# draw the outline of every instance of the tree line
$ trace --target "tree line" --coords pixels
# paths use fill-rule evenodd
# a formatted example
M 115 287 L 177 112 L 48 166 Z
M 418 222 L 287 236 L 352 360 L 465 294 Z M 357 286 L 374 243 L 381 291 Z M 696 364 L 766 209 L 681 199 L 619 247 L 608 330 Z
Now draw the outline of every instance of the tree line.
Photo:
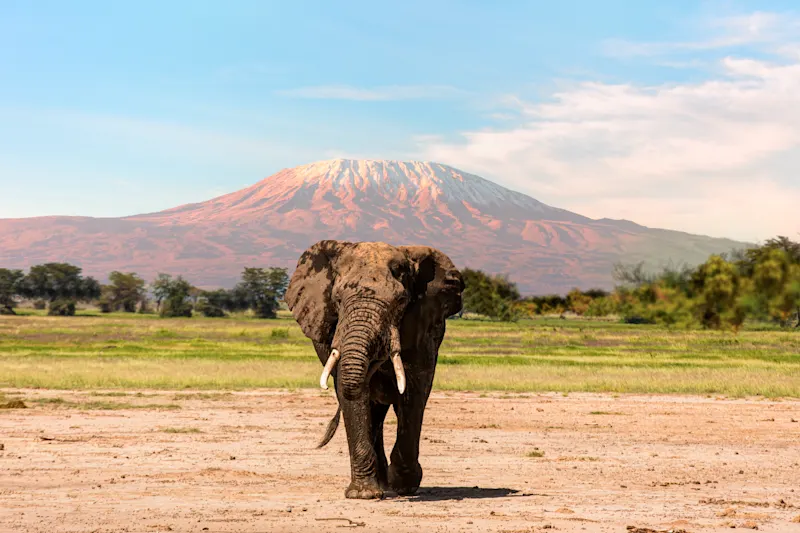
M 179 275 L 160 274 L 149 284 L 134 272 L 110 272 L 108 284 L 101 284 L 95 278 L 83 275 L 80 267 L 66 263 L 54 263 L 32 266 L 26 275 L 23 271 L 0 268 L 0 314 L 14 314 L 20 300 L 31 300 L 36 308 L 47 309 L 50 316 L 73 316 L 79 302 L 96 304 L 101 312 L 156 313 L 164 317 L 189 317 L 196 313 L 209 317 L 221 317 L 234 312 L 251 311 L 257 318 L 275 318 L 290 278 L 285 268 L 265 268 L 245 267 L 239 283 L 232 289 L 201 290 Z
M 461 316 L 472 313 L 498 320 L 511 321 L 542 315 L 571 313 L 591 317 L 620 317 L 624 322 L 659 324 L 674 327 L 695 325 L 715 329 L 738 329 L 748 319 L 771 321 L 782 326 L 800 326 L 800 244 L 782 236 L 768 240 L 758 247 L 710 256 L 706 262 L 695 267 L 668 267 L 657 273 L 647 273 L 642 262 L 635 265 L 616 264 L 613 274 L 616 285 L 612 291 L 572 289 L 567 295 L 521 296 L 516 284 L 505 275 L 494 275 L 468 268 L 462 270 L 465 286 Z M 109 276 L 109 284 L 102 284 L 92 277 L 83 276 L 81 268 L 67 263 L 48 263 L 31 267 L 29 272 L 0 268 L 0 314 L 12 314 L 21 299 L 31 300 L 36 308 L 47 309 L 50 315 L 74 316 L 78 302 L 94 303 L 102 312 L 157 313 L 165 317 L 187 317 L 198 314 L 208 317 L 221 317 L 232 313 L 248 311 L 261 318 L 275 318 L 290 279 L 285 268 L 244 268 L 240 280 L 233 289 L 201 290 L 179 275 L 160 274 L 149 284 L 135 273 L 114 271 Z
M 492 275 L 476 270 L 464 269 L 465 286 L 463 312 L 475 313 L 499 320 L 511 320 L 545 314 L 564 314 L 568 312 L 583 316 L 598 317 L 619 316 L 624 322 L 659 324 L 674 327 L 700 326 L 712 329 L 739 329 L 747 319 L 773 322 L 783 327 L 800 327 L 800 244 L 781 235 L 753 248 L 710 256 L 706 262 L 695 267 L 667 267 L 656 273 L 647 273 L 643 263 L 632 265 L 616 264 L 613 274 L 616 285 L 612 291 L 597 289 L 585 290 L 574 289 L 566 295 L 553 295 L 521 297 L 515 284 L 505 276 Z

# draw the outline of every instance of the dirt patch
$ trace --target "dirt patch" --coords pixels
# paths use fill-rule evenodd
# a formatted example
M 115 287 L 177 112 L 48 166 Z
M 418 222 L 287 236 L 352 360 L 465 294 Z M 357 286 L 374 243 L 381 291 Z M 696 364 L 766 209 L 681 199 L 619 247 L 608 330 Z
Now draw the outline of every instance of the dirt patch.
M 342 496 L 350 477 L 344 426 L 325 449 L 314 449 L 336 407 L 331 393 L 264 391 L 224 393 L 147 392 L 147 399 L 129 394 L 137 409 L 120 409 L 110 403 L 88 410 L 79 407 L 94 399 L 89 392 L 26 390 L 17 396 L 30 406 L 24 412 L 9 410 L 0 415 L 0 430 L 5 448 L 0 455 L 0 531 L 48 532 L 62 531 L 334 532 L 350 527 L 358 531 L 527 532 L 718 532 L 753 526 L 760 531 L 800 531 L 796 518 L 800 497 L 800 425 L 800 402 L 667 396 L 621 396 L 582 394 L 503 395 L 435 392 L 426 411 L 420 460 L 425 474 L 418 494 L 368 502 L 347 500 Z M 390 453 L 397 425 L 386 426 L 386 450 Z M 158 408 L 179 397 L 182 409 Z M 601 413 L 624 413 L 629 416 L 597 416 Z

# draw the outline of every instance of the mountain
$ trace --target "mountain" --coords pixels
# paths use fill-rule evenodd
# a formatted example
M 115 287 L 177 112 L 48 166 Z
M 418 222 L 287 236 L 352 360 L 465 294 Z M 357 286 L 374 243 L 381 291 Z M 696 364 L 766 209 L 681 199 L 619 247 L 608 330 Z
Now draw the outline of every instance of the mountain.
M 548 205 L 477 176 L 441 164 L 426 162 L 331 160 L 283 170 L 247 188 L 200 203 L 189 204 L 164 211 L 121 218 L 45 217 L 0 220 L 0 267 L 21 268 L 48 261 L 65 261 L 82 266 L 87 274 L 103 279 L 112 270 L 134 271 L 150 280 L 159 272 L 181 274 L 200 287 L 233 286 L 244 266 L 282 266 L 292 270 L 305 247 L 321 239 L 380 240 L 395 244 L 427 244 L 443 250 L 460 266 L 509 275 L 524 293 L 566 292 L 571 288 L 610 287 L 613 264 L 618 261 L 633 263 L 643 260 L 655 267 L 669 262 L 699 264 L 711 254 L 746 246 L 740 242 L 641 226 L 630 221 L 606 219 L 595 220 Z

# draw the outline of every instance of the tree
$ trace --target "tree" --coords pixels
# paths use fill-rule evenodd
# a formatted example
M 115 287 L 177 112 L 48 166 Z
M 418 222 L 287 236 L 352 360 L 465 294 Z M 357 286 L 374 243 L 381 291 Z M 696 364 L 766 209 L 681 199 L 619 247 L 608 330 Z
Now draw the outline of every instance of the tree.
M 190 296 L 193 286 L 181 276 L 174 278 L 167 274 L 159 274 L 157 278 L 152 285 L 154 294 L 158 303 L 160 316 L 165 317 L 192 317 L 192 305 Z
M 771 252 L 776 250 L 785 252 L 790 262 L 794 264 L 800 264 L 800 243 L 791 241 L 788 237 L 779 236 L 775 238 L 769 239 L 762 245 L 744 250 L 740 250 L 735 253 L 736 262 L 743 275 L 749 277 L 753 275 L 756 265 L 764 260 Z
M 241 281 L 234 290 L 234 302 L 246 303 L 247 308 L 252 309 L 258 318 L 276 318 L 279 302 L 283 297 L 289 282 L 289 277 L 286 268 L 262 268 L 246 267 L 243 272 Z
M 795 262 L 791 252 L 779 247 L 773 247 L 759 254 L 755 260 L 751 279 L 752 289 L 748 299 L 748 309 L 753 315 L 774 320 L 785 326 L 789 324 L 791 320 L 797 316 L 800 305 L 800 264 Z
M 48 300 L 49 314 L 74 315 L 76 301 L 92 301 L 101 295 L 101 286 L 93 277 L 82 277 L 82 268 L 66 263 L 49 263 L 41 265 L 33 266 L 20 283 L 20 294 L 27 298 Z
M 162 273 L 159 273 L 156 279 L 152 282 L 151 287 L 156 304 L 156 309 L 160 312 L 162 301 L 168 296 L 172 279 L 171 275 Z
M 691 287 L 694 303 L 695 313 L 698 320 L 704 327 L 717 329 L 728 326 L 738 329 L 744 321 L 746 314 L 746 285 L 734 264 L 727 261 L 719 255 L 712 255 L 707 262 L 699 266 L 691 277 Z
M 520 299 L 520 295 L 515 283 L 511 282 L 506 276 L 490 276 L 479 270 L 466 268 L 461 272 L 465 287 L 462 297 L 463 310 L 487 316 L 491 318 L 507 321 L 518 320 L 520 309 L 517 303 Z
M 647 283 L 651 283 L 655 281 L 655 277 L 651 274 L 646 273 L 644 269 L 644 263 L 643 261 L 633 265 L 626 265 L 622 263 L 616 263 L 613 268 L 612 278 L 620 284 L 630 286 L 638 286 Z
M 683 291 L 661 282 L 654 282 L 641 285 L 633 291 L 635 301 L 626 314 L 626 322 L 639 322 L 664 325 L 668 327 L 679 326 L 689 327 L 693 322 L 692 303 Z
M 145 296 L 145 281 L 133 272 L 125 273 L 117 271 L 113 271 L 109 276 L 110 283 L 108 293 L 112 309 L 132 313 L 136 312 L 137 306 L 141 303 Z
M 606 317 L 615 313 L 617 309 L 616 308 L 615 301 L 611 295 L 607 296 L 592 299 L 585 313 L 586 316 L 593 317 Z
M 568 309 L 579 316 L 584 315 L 589 308 L 592 301 L 592 297 L 584 293 L 575 287 L 567 294 L 567 301 Z
M 207 317 L 224 317 L 227 311 L 234 311 L 237 307 L 233 291 L 226 291 L 224 288 L 212 291 L 204 291 L 198 299 L 194 309 Z
M 7 314 L 11 315 L 15 314 L 14 309 L 16 302 L 15 297 L 19 295 L 21 281 L 24 279 L 24 273 L 20 270 L 11 270 L 0 267 L 0 315 Z

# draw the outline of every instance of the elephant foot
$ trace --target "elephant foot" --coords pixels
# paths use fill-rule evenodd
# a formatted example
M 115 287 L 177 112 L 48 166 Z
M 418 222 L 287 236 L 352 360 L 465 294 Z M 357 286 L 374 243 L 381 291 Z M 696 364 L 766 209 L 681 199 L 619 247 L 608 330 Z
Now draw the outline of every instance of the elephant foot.
M 365 480 L 361 481 L 352 481 L 351 483 L 345 492 L 345 497 L 349 499 L 382 499 L 384 495 L 383 491 L 379 485 L 375 481 L 369 480 Z
M 388 471 L 389 485 L 398 495 L 403 496 L 412 495 L 416 493 L 419 488 L 423 474 L 421 466 L 417 463 L 416 468 L 397 468 L 394 464 L 390 464 Z

